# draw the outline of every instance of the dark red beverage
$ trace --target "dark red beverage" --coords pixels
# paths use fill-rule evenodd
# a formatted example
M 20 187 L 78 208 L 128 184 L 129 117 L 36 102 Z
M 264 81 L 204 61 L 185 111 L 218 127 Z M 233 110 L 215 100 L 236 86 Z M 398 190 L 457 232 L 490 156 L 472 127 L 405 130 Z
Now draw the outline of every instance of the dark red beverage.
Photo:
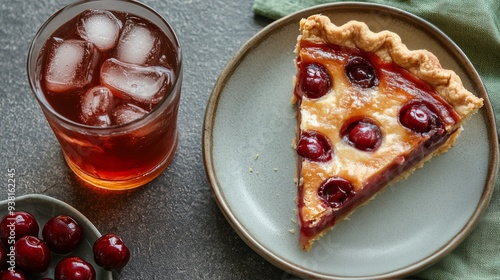
M 47 33 L 36 58 L 32 47 L 29 58 L 36 59 L 36 73 L 30 76 L 35 93 L 54 132 L 62 147 L 67 163 L 78 176 L 94 185 L 110 189 L 122 189 L 140 186 L 155 178 L 166 167 L 173 157 L 177 144 L 177 115 L 182 77 L 180 49 L 177 39 L 166 22 L 150 9 L 135 2 L 123 1 L 94 1 L 94 3 L 102 2 L 120 9 L 84 9 L 80 3 L 69 7 L 80 11 L 76 15 L 55 28 L 53 32 L 43 31 L 61 14 L 69 12 L 64 9 L 49 20 L 37 36 Z M 152 14 L 156 23 L 146 19 L 146 13 Z

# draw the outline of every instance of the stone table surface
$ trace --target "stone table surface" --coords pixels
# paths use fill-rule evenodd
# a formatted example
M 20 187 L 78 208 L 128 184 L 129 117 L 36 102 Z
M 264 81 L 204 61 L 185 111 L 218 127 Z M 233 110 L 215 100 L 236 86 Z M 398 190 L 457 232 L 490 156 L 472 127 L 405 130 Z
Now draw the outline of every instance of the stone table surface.
M 27 194 L 44 194 L 61 200 L 73 206 L 94 223 L 101 233 L 114 232 L 122 236 L 131 249 L 133 257 L 128 265 L 120 271 L 113 273 L 113 279 L 288 279 L 295 277 L 277 268 L 256 253 L 241 240 L 222 214 L 211 192 L 211 188 L 206 176 L 202 155 L 202 126 L 206 104 L 216 80 L 223 68 L 236 51 L 250 38 L 271 22 L 267 19 L 256 16 L 252 13 L 252 0 L 235 1 L 227 0 L 143 0 L 167 19 L 178 33 L 184 52 L 184 80 L 179 114 L 180 144 L 173 162 L 157 179 L 142 188 L 125 192 L 104 192 L 81 184 L 65 163 L 58 144 L 30 90 L 26 72 L 26 59 L 29 45 L 39 27 L 55 12 L 73 1 L 63 0 L 0 0 L 0 173 L 2 180 L 0 191 L 0 199 L 7 199 L 7 187 L 8 169 L 15 168 L 16 196 Z

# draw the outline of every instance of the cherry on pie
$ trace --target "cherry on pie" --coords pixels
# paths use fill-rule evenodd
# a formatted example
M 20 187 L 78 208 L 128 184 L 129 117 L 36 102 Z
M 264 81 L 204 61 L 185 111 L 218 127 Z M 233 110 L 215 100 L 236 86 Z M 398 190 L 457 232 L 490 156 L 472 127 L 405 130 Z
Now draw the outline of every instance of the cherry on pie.
M 437 58 L 427 50 L 408 50 L 397 34 L 389 31 L 374 33 L 363 22 L 353 21 L 336 27 L 327 16 L 315 15 L 300 21 L 300 33 L 296 48 L 296 63 L 297 73 L 295 77 L 293 101 L 297 106 L 298 127 L 295 145 L 298 156 L 298 213 L 300 225 L 299 243 L 302 248 L 308 251 L 314 242 L 339 221 L 344 219 L 358 207 L 365 204 L 389 184 L 408 175 L 432 157 L 446 151 L 452 146 L 460 132 L 463 121 L 482 107 L 482 100 L 466 90 L 456 73 L 442 68 Z

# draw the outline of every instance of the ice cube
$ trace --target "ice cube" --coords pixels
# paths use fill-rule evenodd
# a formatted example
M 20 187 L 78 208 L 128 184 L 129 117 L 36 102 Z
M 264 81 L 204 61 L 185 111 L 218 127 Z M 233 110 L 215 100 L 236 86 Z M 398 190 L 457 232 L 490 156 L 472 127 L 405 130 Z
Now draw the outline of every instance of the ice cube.
M 117 91 L 124 97 L 132 99 L 145 104 L 155 104 L 162 98 L 165 91 L 165 85 L 170 82 L 169 70 L 163 67 L 146 67 L 119 61 L 116 59 L 112 58 L 105 61 L 101 68 L 101 83 L 107 86 L 116 92 Z
M 111 12 L 103 10 L 86 10 L 81 14 L 77 23 L 77 31 L 81 38 L 92 43 L 101 51 L 106 51 L 112 48 L 116 45 L 120 33 L 121 23 Z
M 159 56 L 159 46 L 160 42 L 158 34 L 151 30 L 144 24 L 131 19 L 126 21 L 117 46 L 117 58 L 121 61 L 141 65 L 149 65 L 154 64 L 154 60 Z
M 81 88 L 88 84 L 91 80 L 94 68 L 96 63 L 93 45 L 89 42 L 77 40 L 63 40 L 59 38 L 53 38 L 48 58 L 45 75 L 45 84 L 48 90 L 54 92 L 63 92 L 76 89 Z
M 80 105 L 81 111 L 80 117 L 83 123 L 88 125 L 105 127 L 111 125 L 111 120 L 109 115 L 111 112 L 113 105 L 113 95 L 109 89 L 103 86 L 97 86 L 88 90 L 82 97 Z
M 144 110 L 144 109 L 134 105 L 130 104 L 125 104 L 116 108 L 113 112 L 113 116 L 116 124 L 120 125 L 128 123 L 138 119 L 142 117 L 148 113 L 148 111 Z

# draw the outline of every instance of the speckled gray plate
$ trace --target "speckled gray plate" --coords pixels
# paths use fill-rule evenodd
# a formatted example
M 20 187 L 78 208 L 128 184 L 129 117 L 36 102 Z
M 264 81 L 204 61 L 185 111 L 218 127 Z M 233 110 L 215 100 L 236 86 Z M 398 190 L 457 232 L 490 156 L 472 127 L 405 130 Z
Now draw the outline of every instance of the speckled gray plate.
M 40 236 L 44 225 L 51 218 L 57 215 L 64 214 L 72 217 L 81 225 L 84 235 L 84 240 L 80 246 L 74 251 L 67 255 L 78 256 L 91 263 L 96 271 L 97 280 L 112 280 L 112 273 L 103 269 L 96 265 L 93 259 L 92 245 L 101 235 L 94 225 L 83 215 L 71 206 L 59 200 L 48 196 L 36 194 L 32 194 L 15 197 L 15 211 L 25 211 L 31 213 L 38 221 L 40 228 Z M 64 257 L 60 255 L 52 254 L 51 264 L 48 270 L 42 275 L 37 276 L 36 279 L 47 277 L 53 278 L 55 266 Z M 8 214 L 8 200 L 0 201 L 0 218 Z
M 221 210 L 235 230 L 248 245 L 272 263 L 290 273 L 309 278 L 402 278 L 428 266 L 445 256 L 461 242 L 473 229 L 486 209 L 492 194 L 496 174 L 498 151 L 493 114 L 484 86 L 471 63 L 452 41 L 433 26 L 417 17 L 402 11 L 379 5 L 359 3 L 338 3 L 320 6 L 294 14 L 271 24 L 248 41 L 231 59 L 216 82 L 206 110 L 203 140 L 204 157 L 207 174 Z M 296 124 L 294 110 L 290 102 L 292 95 L 292 77 L 295 72 L 293 51 L 298 33 L 298 23 L 300 19 L 317 13 L 330 16 L 337 25 L 353 19 L 365 21 L 372 30 L 388 29 L 400 34 L 410 49 L 426 48 L 438 55 L 444 67 L 453 69 L 461 76 L 466 87 L 485 100 L 485 106 L 468 121 L 454 148 L 446 154 L 436 158 L 417 171 L 408 179 L 390 187 L 369 204 L 355 212 L 348 221 L 342 222 L 315 244 L 310 252 L 300 251 L 298 244 L 298 226 L 296 222 L 295 153 L 291 146 Z

